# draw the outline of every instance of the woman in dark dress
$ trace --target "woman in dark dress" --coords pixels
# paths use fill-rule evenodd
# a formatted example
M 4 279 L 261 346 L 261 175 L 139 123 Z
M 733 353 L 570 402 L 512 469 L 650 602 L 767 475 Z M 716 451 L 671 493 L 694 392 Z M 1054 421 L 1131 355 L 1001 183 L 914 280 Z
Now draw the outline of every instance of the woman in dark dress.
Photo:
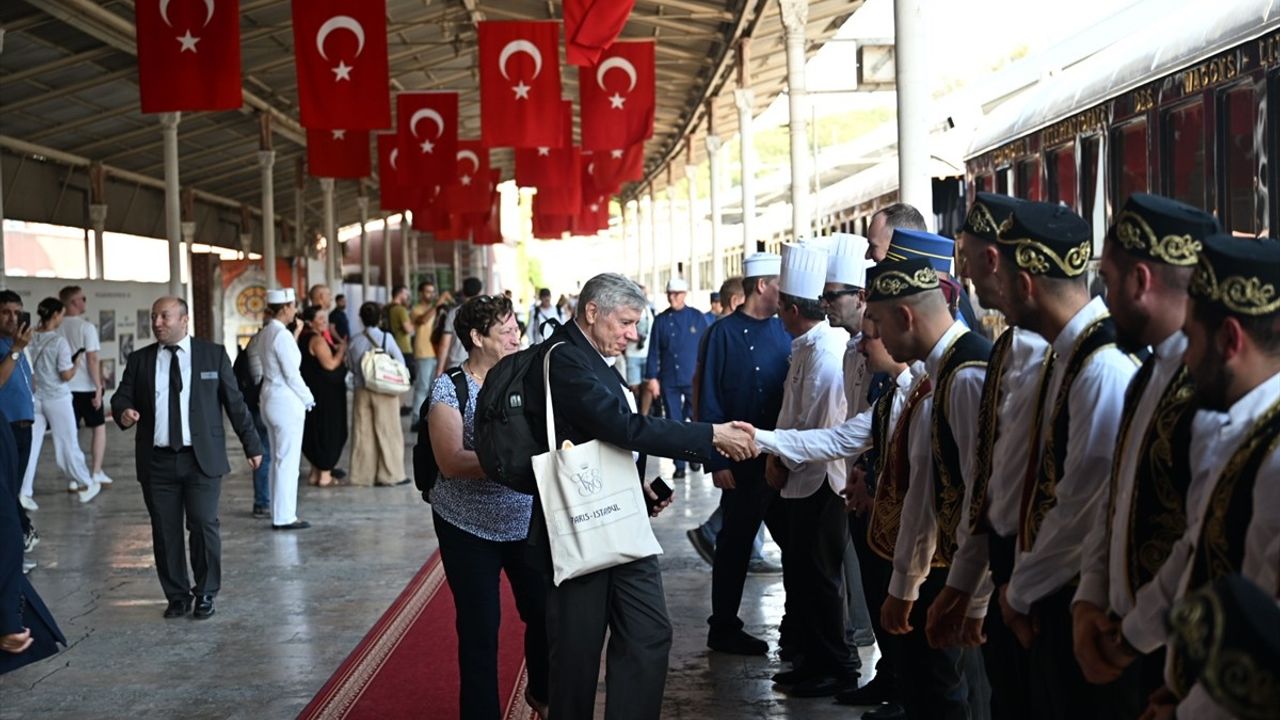
M 338 484 L 331 474 L 339 459 L 348 437 L 346 370 L 343 360 L 346 352 L 345 340 L 338 338 L 332 343 L 327 313 L 322 307 L 313 305 L 306 308 L 300 316 L 305 325 L 298 341 L 302 356 L 301 375 L 314 396 L 317 405 L 306 415 L 302 451 L 311 466 L 309 484 L 326 487 Z

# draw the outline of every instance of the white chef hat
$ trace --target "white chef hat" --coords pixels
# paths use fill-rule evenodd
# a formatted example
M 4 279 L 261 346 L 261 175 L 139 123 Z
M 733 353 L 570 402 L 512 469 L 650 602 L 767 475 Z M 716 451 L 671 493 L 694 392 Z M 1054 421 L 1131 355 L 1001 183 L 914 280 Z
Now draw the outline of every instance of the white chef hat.
M 859 288 L 865 287 L 866 269 L 875 263 L 865 258 L 870 241 L 860 235 L 833 232 L 826 277 L 827 282 L 848 284 Z
M 688 292 L 688 284 L 682 277 L 674 276 L 667 282 L 666 289 L 666 293 L 684 292 Z
M 748 278 L 776 276 L 780 274 L 782 261 L 780 255 L 762 251 L 754 253 L 746 258 L 743 263 L 744 267 L 743 276 Z
M 798 298 L 817 299 L 821 296 L 825 284 L 828 262 L 825 250 L 810 243 L 797 245 L 788 243 L 783 245 L 781 276 L 779 286 L 781 292 Z
M 266 302 L 270 305 L 284 305 L 295 301 L 295 296 L 293 288 L 285 288 L 283 289 L 277 288 L 275 289 L 269 289 L 266 294 Z

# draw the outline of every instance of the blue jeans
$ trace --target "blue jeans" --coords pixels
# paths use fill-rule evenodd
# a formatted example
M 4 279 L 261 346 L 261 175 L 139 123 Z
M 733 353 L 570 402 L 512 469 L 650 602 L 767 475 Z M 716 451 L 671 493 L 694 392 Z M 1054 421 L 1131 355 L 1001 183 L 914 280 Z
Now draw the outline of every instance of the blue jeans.
M 688 422 L 691 417 L 691 409 L 692 391 L 691 387 L 672 387 L 665 384 L 660 384 L 660 391 L 667 418 L 681 422 Z M 687 463 L 683 460 L 675 459 L 674 464 L 676 472 L 684 472 Z
M 414 422 L 419 422 L 423 403 L 429 398 L 437 364 L 437 358 L 415 358 L 417 374 L 415 380 L 412 407 L 412 417 Z
M 254 472 L 254 506 L 270 507 L 270 494 L 269 471 L 271 459 L 271 447 L 268 432 L 259 410 L 250 410 L 262 446 L 263 452 L 261 464 Z

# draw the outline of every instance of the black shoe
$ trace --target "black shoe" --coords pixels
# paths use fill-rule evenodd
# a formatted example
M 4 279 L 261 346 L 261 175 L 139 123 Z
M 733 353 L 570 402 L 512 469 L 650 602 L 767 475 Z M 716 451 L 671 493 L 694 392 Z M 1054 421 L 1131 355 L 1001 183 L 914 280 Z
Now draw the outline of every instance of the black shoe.
M 783 571 L 781 564 L 772 561 L 764 558 L 750 560 L 748 570 L 748 574 L 753 575 L 780 575 Z
M 415 420 L 410 423 L 409 429 L 409 433 L 418 433 L 420 429 L 420 421 Z
M 807 679 L 796 683 L 783 692 L 792 697 L 829 697 L 837 694 L 842 691 L 857 687 L 857 673 L 850 676 L 843 676 L 839 677 L 824 675 Z
M 700 528 L 694 528 L 687 531 L 686 535 L 693 546 L 701 558 L 709 565 L 714 565 L 715 545 L 705 537 Z
M 409 406 L 402 406 L 399 410 L 400 416 L 409 416 L 413 410 Z
M 749 656 L 760 656 L 767 655 L 769 648 L 768 643 L 749 634 L 740 629 L 729 631 L 710 631 L 707 640 L 707 646 L 713 650 L 730 654 Z
M 779 659 L 785 662 L 790 662 L 794 663 L 800 656 L 800 649 L 794 645 L 789 643 L 784 645 L 780 642 L 779 647 Z
M 283 525 L 272 525 L 272 530 L 293 530 L 306 529 L 311 527 L 311 524 L 306 521 L 298 520 L 291 523 Z
M 254 505 L 252 512 L 253 517 L 258 518 L 265 518 L 270 514 L 270 510 L 268 506 L 264 505 Z
M 214 606 L 214 595 L 203 595 L 197 597 L 192 614 L 192 619 L 207 619 L 215 613 Z
M 166 619 L 171 619 L 185 616 L 191 610 L 193 598 L 189 596 L 182 598 L 173 598 L 168 601 L 168 605 L 162 616 Z
M 689 469 L 694 472 L 701 472 L 702 466 L 698 463 L 689 463 Z
M 875 706 L 884 703 L 890 703 L 898 699 L 895 695 L 892 682 L 887 673 L 878 672 L 872 680 L 862 687 L 839 693 L 836 697 L 836 702 L 843 705 L 862 706 Z
M 681 469 L 676 469 L 672 476 L 672 479 L 683 479 L 687 476 L 685 470 Z
M 409 478 L 405 478 L 399 481 L 391 483 L 380 483 L 376 485 L 379 487 L 396 487 L 406 485 L 412 482 Z
M 339 480 L 345 479 L 347 477 L 347 473 L 343 468 L 336 467 L 331 470 L 331 474 L 332 478 Z
M 885 703 L 868 712 L 864 713 L 862 717 L 867 720 L 905 720 L 907 715 L 903 706 L 897 703 Z
M 771 678 L 775 684 L 786 687 L 795 685 L 803 681 L 818 677 L 822 677 L 823 673 L 813 669 L 799 666 L 789 670 L 776 673 Z

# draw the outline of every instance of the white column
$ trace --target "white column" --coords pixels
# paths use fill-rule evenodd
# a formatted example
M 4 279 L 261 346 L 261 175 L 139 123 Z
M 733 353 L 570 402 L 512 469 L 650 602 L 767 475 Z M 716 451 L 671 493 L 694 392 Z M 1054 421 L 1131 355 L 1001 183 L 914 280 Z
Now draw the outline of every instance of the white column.
M 454 290 L 460 289 L 463 279 L 461 271 L 462 267 L 461 252 L 461 241 L 451 241 L 454 273 Z
M 683 253 L 678 252 L 678 245 L 676 229 L 676 218 L 675 187 L 668 172 L 668 184 L 666 189 L 668 224 L 668 246 L 670 250 L 669 266 L 673 277 L 677 274 L 678 263 L 682 262 Z M 684 279 L 688 280 L 687 274 Z
M 381 284 L 384 286 L 389 302 L 392 286 L 392 277 L 391 260 L 392 256 L 391 245 L 391 236 L 389 224 L 384 224 L 382 237 L 383 249 L 383 261 L 384 271 Z M 404 214 L 401 214 L 400 226 L 405 225 Z
M 896 0 L 894 4 L 895 38 L 895 77 L 897 106 L 899 179 L 899 200 L 916 207 L 930 225 L 934 225 L 932 198 L 932 181 L 929 169 L 929 113 L 931 101 L 928 88 L 929 73 L 928 26 L 923 11 L 923 0 Z
M 620 225 L 623 262 L 622 264 L 623 274 L 628 274 L 631 266 L 631 252 L 628 233 L 629 229 L 628 212 L 627 202 L 620 200 Z
M 788 76 L 787 85 L 789 104 L 789 121 L 791 176 L 791 193 L 793 224 L 793 239 L 799 241 L 811 236 L 812 211 L 810 190 L 811 170 L 807 137 L 808 107 L 805 79 L 805 34 L 808 15 L 808 0 L 779 0 L 782 21 L 785 29 Z
M 299 156 L 295 165 L 295 175 L 294 198 L 295 208 L 294 217 L 295 263 L 300 256 L 303 276 L 309 275 L 309 253 L 311 239 L 307 237 L 304 227 L 304 200 L 305 178 L 302 160 Z M 310 285 L 310 277 L 303 277 L 304 282 Z
M 182 285 L 178 285 L 179 292 L 177 296 L 185 298 L 191 307 L 195 304 L 193 274 L 194 270 L 193 255 L 193 245 L 196 233 L 197 225 L 195 221 L 182 221 L 180 225 L 182 238 L 187 247 L 188 283 L 184 289 Z M 196 329 L 195 318 L 192 318 L 188 333 L 195 337 Z M 179 279 L 180 277 L 180 266 L 179 268 Z
M 93 242 L 94 270 L 89 276 L 100 280 L 105 279 L 104 268 L 104 242 L 105 222 L 107 217 L 108 207 L 106 203 L 90 203 L 89 208 L 89 214 L 94 236 Z
M 724 281 L 724 264 L 723 251 L 721 243 L 721 211 L 719 186 L 720 182 L 720 153 L 722 146 L 721 138 L 717 135 L 708 135 L 705 140 L 709 160 L 710 186 L 709 196 L 711 209 L 712 267 L 712 275 L 709 279 L 711 287 L 718 288 Z
M 689 234 L 689 267 L 690 287 L 697 287 L 701 283 L 710 280 L 701 278 L 699 263 L 699 240 L 697 230 L 698 225 L 696 181 L 696 166 L 686 163 L 685 172 L 688 185 L 687 191 Z
M 369 246 L 367 229 L 369 200 L 367 196 L 362 195 L 357 198 L 357 202 L 360 213 L 361 272 L 362 288 L 362 298 L 368 299 L 372 288 L 371 277 L 371 250 Z
M 326 257 L 325 264 L 326 270 L 325 283 L 335 294 L 341 292 L 337 290 L 338 264 L 337 258 L 340 253 L 340 244 L 336 235 L 334 212 L 334 192 L 335 180 L 331 178 L 321 178 L 320 182 L 323 195 L 323 206 L 326 247 Z
M 278 283 L 276 269 L 277 262 L 275 230 L 274 189 L 273 171 L 275 159 L 275 150 L 260 150 L 257 157 L 261 171 L 262 193 L 261 203 L 262 217 L 263 266 L 266 279 L 266 285 L 268 289 L 276 287 Z
M 166 222 L 166 234 L 169 240 L 169 266 L 170 270 L 169 291 L 172 296 L 182 297 L 181 278 L 181 238 L 182 234 L 181 221 L 181 204 L 179 184 L 178 145 L 177 129 L 181 118 L 181 112 L 160 114 L 160 122 L 162 127 L 164 167 Z
M 409 254 L 409 237 L 411 233 L 410 223 L 402 221 L 400 227 L 400 236 L 402 263 L 402 272 L 404 279 L 403 285 L 409 286 L 413 283 L 410 275 Z
M 410 251 L 409 269 L 410 277 L 415 277 L 419 272 L 421 266 L 419 252 L 419 240 L 422 234 L 418 232 L 413 232 L 411 227 L 410 242 Z M 410 289 L 416 294 L 416 287 Z
M 662 293 L 666 287 L 660 287 L 660 271 L 657 235 L 657 206 L 652 185 L 646 198 L 648 207 L 647 214 L 649 225 L 650 246 L 652 250 L 651 265 L 652 286 L 655 293 Z
M 756 159 L 753 142 L 752 129 L 752 112 L 754 105 L 754 92 L 749 89 L 736 89 L 734 94 L 738 115 L 740 150 L 741 196 L 744 258 L 753 252 L 755 245 L 754 226 L 756 216 L 754 182 Z

